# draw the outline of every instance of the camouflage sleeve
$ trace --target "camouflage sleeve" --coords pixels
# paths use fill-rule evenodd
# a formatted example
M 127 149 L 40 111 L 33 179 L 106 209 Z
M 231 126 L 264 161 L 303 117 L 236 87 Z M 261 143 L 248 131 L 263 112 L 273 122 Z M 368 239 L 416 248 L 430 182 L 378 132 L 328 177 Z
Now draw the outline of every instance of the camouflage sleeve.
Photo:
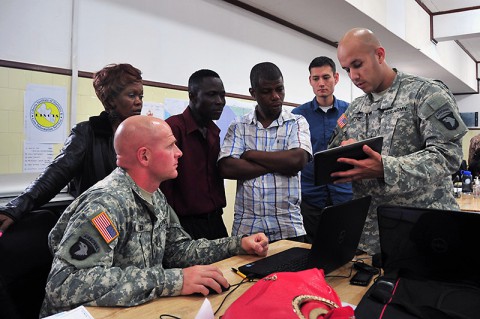
M 145 268 L 137 267 L 133 261 L 129 263 L 128 258 L 143 258 L 142 254 L 131 254 L 131 256 L 120 256 L 115 253 L 120 240 L 124 240 L 126 231 L 125 226 L 120 221 L 119 214 L 126 208 L 121 206 L 119 202 L 111 198 L 107 204 L 104 196 L 100 199 L 92 197 L 87 198 L 70 220 L 61 242 L 56 251 L 51 271 L 47 282 L 44 306 L 60 311 L 81 305 L 106 306 L 134 306 L 159 297 L 164 291 L 168 291 L 170 295 L 179 295 L 183 284 L 183 275 L 181 269 L 165 269 L 160 265 L 153 265 Z M 93 217 L 99 216 L 103 212 L 107 212 L 114 228 L 109 230 L 112 239 L 109 243 L 92 222 Z M 126 265 L 121 267 L 115 266 L 119 264 Z
M 419 131 L 420 137 L 424 142 L 425 148 L 407 155 L 398 157 L 382 155 L 385 183 L 389 185 L 397 185 L 402 192 L 418 189 L 428 183 L 435 183 L 454 173 L 459 167 L 463 156 L 461 144 L 461 140 L 468 130 L 459 115 L 458 108 L 453 97 L 442 86 L 434 85 L 425 85 L 419 92 L 419 103 L 417 107 L 417 115 L 419 119 Z
M 235 236 L 212 240 L 203 239 L 193 240 L 187 235 L 183 230 L 178 222 L 178 218 L 170 207 L 170 211 L 171 220 L 167 235 L 167 239 L 163 263 L 166 268 L 183 268 L 201 264 L 210 264 L 230 257 L 235 255 L 247 253 L 241 247 L 241 240 L 242 236 Z

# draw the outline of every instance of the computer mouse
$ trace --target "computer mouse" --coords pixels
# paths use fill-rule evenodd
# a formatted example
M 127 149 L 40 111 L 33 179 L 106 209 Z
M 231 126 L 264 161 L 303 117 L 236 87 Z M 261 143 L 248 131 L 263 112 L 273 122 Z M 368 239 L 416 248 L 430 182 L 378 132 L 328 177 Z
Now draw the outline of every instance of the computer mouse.
M 219 293 L 212 288 L 208 286 L 205 287 L 209 290 L 209 295 L 212 294 L 217 294 Z M 227 287 L 229 288 L 227 288 L 222 285 L 220 285 L 222 289 L 222 292 L 228 291 L 230 289 L 230 285 Z

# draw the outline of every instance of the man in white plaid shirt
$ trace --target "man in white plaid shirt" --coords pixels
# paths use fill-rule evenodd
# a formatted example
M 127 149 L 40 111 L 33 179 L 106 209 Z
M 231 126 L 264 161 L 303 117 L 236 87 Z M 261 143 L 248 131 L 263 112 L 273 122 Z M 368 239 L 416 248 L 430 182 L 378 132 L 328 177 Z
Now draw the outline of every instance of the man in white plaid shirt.
M 282 73 L 275 64 L 268 62 L 256 64 L 252 69 L 250 75 L 251 86 L 250 93 L 258 102 L 255 110 L 231 123 L 220 151 L 218 163 L 223 178 L 238 180 L 233 223 L 232 235 L 251 234 L 261 231 L 265 233 L 271 242 L 282 239 L 289 239 L 303 242 L 306 234 L 300 209 L 301 194 L 300 183 L 300 171 L 312 157 L 312 150 L 308 123 L 303 116 L 293 114 L 282 109 L 285 92 Z

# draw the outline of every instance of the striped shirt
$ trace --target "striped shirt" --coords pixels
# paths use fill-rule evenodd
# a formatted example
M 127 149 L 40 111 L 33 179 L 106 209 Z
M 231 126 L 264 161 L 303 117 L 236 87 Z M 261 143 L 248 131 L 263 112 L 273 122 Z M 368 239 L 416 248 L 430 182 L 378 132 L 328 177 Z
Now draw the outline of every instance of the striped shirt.
M 238 180 L 237 187 L 232 235 L 252 234 L 263 231 L 271 241 L 306 235 L 300 210 L 301 193 L 300 184 L 300 172 L 295 176 L 291 177 L 275 173 L 269 173 L 250 180 Z M 273 152 L 301 148 L 308 152 L 311 158 L 312 151 L 308 121 L 302 116 L 293 114 L 288 111 L 283 110 L 279 117 L 266 128 L 257 120 L 255 111 L 241 117 L 232 122 L 225 137 L 219 156 L 219 160 L 225 157 L 239 158 L 245 151 L 253 150 Z

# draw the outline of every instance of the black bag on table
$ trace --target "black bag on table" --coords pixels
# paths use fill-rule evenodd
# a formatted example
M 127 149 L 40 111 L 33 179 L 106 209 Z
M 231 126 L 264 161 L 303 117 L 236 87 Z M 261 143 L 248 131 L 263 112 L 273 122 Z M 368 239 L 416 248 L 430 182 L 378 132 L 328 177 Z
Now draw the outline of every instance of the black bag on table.
M 384 205 L 379 207 L 377 211 L 380 235 L 382 267 L 385 274 L 376 280 L 364 296 L 355 310 L 356 319 L 434 319 L 461 319 L 480 318 L 480 255 L 478 249 L 480 242 L 480 214 L 474 213 Z

